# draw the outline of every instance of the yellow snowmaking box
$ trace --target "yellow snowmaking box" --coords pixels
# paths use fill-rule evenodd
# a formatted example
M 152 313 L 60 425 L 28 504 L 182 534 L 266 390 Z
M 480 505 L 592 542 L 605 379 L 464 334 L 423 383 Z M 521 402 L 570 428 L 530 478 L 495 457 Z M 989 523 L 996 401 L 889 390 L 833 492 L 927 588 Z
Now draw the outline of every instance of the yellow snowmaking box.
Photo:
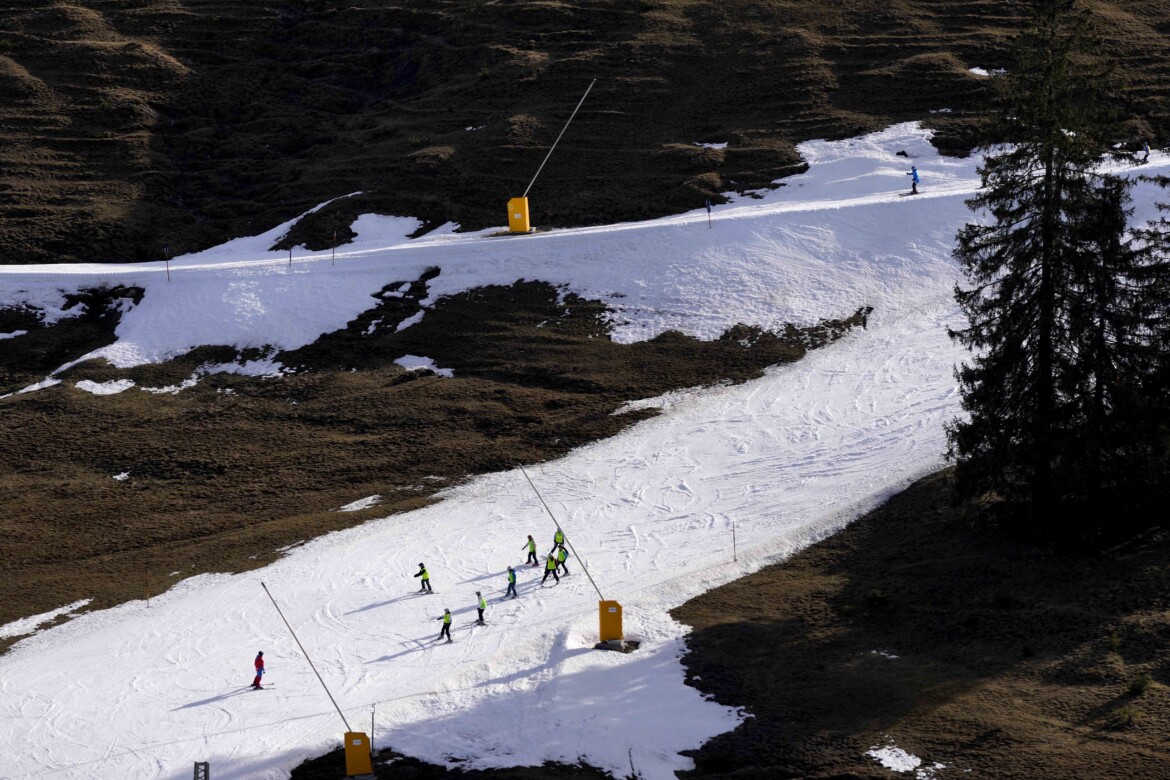
M 600 642 L 623 639 L 622 616 L 622 607 L 617 601 L 599 601 Z
M 508 201 L 508 221 L 510 233 L 526 233 L 531 232 L 528 201 L 526 197 L 513 198 Z
M 371 775 L 373 772 L 371 758 L 371 749 L 369 737 L 365 733 L 359 732 L 346 732 L 344 738 L 344 750 L 346 766 L 346 776 L 351 777 L 359 775 Z

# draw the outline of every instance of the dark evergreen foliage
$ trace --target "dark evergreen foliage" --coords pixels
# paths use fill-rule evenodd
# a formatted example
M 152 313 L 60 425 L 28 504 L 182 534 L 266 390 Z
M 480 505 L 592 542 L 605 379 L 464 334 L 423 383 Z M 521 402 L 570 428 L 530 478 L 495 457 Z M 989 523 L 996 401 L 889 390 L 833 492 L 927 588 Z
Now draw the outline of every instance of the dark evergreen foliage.
M 964 496 L 992 496 L 1024 510 L 1036 522 L 1085 535 L 1105 531 L 1103 508 L 1156 479 L 1159 448 L 1149 394 L 1155 328 L 1153 320 L 1159 275 L 1150 244 L 1129 240 L 1128 182 L 1099 174 L 1099 163 L 1115 124 L 1108 100 L 1108 74 L 1082 68 L 1079 58 L 1094 47 L 1088 16 L 1071 0 L 1035 0 L 1033 26 L 1017 40 L 1017 67 L 1005 80 L 999 136 L 1013 145 L 988 156 L 981 170 L 983 189 L 967 205 L 990 219 L 962 228 L 955 253 L 971 287 L 955 289 L 969 326 L 950 335 L 976 354 L 957 371 L 968 419 L 949 426 L 950 455 L 957 463 L 957 487 Z

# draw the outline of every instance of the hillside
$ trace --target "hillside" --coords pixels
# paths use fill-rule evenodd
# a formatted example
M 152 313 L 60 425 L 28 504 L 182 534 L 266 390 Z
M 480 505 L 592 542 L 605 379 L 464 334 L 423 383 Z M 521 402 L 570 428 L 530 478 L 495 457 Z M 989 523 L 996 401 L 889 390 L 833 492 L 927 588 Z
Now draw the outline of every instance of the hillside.
M 277 0 L 268 3 L 83 0 L 40 4 L 7 2 L 0 10 L 0 263 L 158 259 L 261 232 L 334 196 L 364 192 L 320 212 L 287 239 L 317 249 L 348 238 L 353 217 L 368 212 L 417 216 L 433 224 L 456 221 L 467 230 L 502 224 L 505 200 L 521 193 L 590 78 L 599 82 L 532 194 L 534 223 L 545 226 L 594 224 L 678 213 L 730 191 L 752 191 L 800 169 L 797 141 L 852 136 L 903 120 L 931 119 L 940 149 L 963 151 L 990 96 L 990 79 L 969 69 L 1004 67 L 1004 40 L 1017 28 L 1017 3 L 982 0 L 873 0 L 844 4 L 828 0 L 696 2 L 692 0 L 437 0 L 427 3 L 356 0 Z M 1166 137 L 1170 10 L 1164 3 L 1091 0 L 1108 42 L 1106 52 L 1120 62 L 1135 117 L 1130 133 Z

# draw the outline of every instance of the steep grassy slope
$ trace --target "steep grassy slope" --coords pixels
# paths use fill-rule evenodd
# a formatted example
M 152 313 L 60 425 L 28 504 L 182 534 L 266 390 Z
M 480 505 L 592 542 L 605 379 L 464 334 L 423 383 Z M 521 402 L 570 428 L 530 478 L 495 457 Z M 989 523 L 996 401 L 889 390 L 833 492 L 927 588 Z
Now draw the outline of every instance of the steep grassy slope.
M 506 198 L 520 194 L 590 78 L 598 84 L 533 192 L 533 220 L 540 225 L 565 225 L 654 216 L 697 206 L 720 192 L 758 188 L 797 169 L 794 143 L 812 137 L 851 135 L 903 119 L 929 119 L 940 127 L 939 145 L 958 150 L 969 144 L 972 119 L 987 107 L 991 80 L 968 71 L 1005 65 L 1004 42 L 1017 26 L 1020 3 L 982 0 L 867 0 L 846 4 L 820 0 L 432 0 L 275 0 L 264 4 L 215 0 L 80 0 L 33 4 L 7 0 L 0 13 L 0 262 L 154 259 L 267 228 L 331 197 L 363 191 L 306 221 L 290 240 L 321 248 L 362 211 L 418 215 L 434 221 L 456 220 L 468 229 L 503 223 Z M 1170 8 L 1163 3 L 1088 0 L 1129 80 L 1137 132 L 1162 132 L 1170 86 Z M 695 142 L 727 142 L 724 149 L 698 147 Z

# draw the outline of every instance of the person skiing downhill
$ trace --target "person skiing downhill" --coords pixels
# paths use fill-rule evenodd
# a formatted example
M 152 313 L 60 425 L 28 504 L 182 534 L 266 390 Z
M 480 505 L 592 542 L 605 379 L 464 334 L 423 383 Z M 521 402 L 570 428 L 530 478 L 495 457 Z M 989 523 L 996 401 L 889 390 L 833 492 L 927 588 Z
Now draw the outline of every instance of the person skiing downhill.
M 1144 155 L 1142 159 L 1142 163 L 1148 162 L 1150 153 L 1150 146 L 1148 140 L 1143 143 L 1143 151 Z
M 508 597 L 510 593 L 510 598 L 517 598 L 518 596 L 516 589 L 516 575 L 514 569 L 510 566 L 507 567 L 507 576 L 508 586 L 504 597 Z
M 563 569 L 563 575 L 568 576 L 569 574 L 566 563 L 568 553 L 563 544 L 562 545 L 558 545 L 556 554 L 557 558 L 557 564 L 559 568 Z
M 483 617 L 487 604 L 479 591 L 476 592 L 477 600 L 478 619 L 476 621 L 478 625 L 485 625 Z
M 547 557 L 545 574 L 541 582 L 542 586 L 549 576 L 552 575 L 556 583 L 559 584 L 559 578 L 556 571 L 557 565 L 556 557 L 551 551 Z
M 260 651 L 256 656 L 254 662 L 254 666 L 256 673 L 251 687 L 254 689 L 262 689 L 261 681 L 265 670 L 263 655 L 263 651 Z
M 918 194 L 917 186 L 920 182 L 920 177 L 918 172 L 916 166 L 912 166 L 911 171 L 906 174 L 912 177 L 912 189 L 910 194 Z
M 558 528 L 554 535 L 553 545 L 550 550 L 550 554 L 555 553 L 557 547 L 563 544 L 565 540 L 564 534 L 558 526 Z
M 433 593 L 429 580 L 430 580 L 430 576 L 426 569 L 424 563 L 419 563 L 419 572 L 412 576 L 417 577 L 421 577 L 421 585 L 419 592 Z
M 445 608 L 444 610 L 444 614 L 436 619 L 444 622 L 439 636 L 436 640 L 441 639 L 445 636 L 448 643 L 452 642 L 450 631 L 452 616 L 449 609 Z
M 523 549 L 528 549 L 528 556 L 526 563 L 532 566 L 537 566 L 538 562 L 536 552 L 536 544 L 532 535 L 528 535 L 526 544 Z

